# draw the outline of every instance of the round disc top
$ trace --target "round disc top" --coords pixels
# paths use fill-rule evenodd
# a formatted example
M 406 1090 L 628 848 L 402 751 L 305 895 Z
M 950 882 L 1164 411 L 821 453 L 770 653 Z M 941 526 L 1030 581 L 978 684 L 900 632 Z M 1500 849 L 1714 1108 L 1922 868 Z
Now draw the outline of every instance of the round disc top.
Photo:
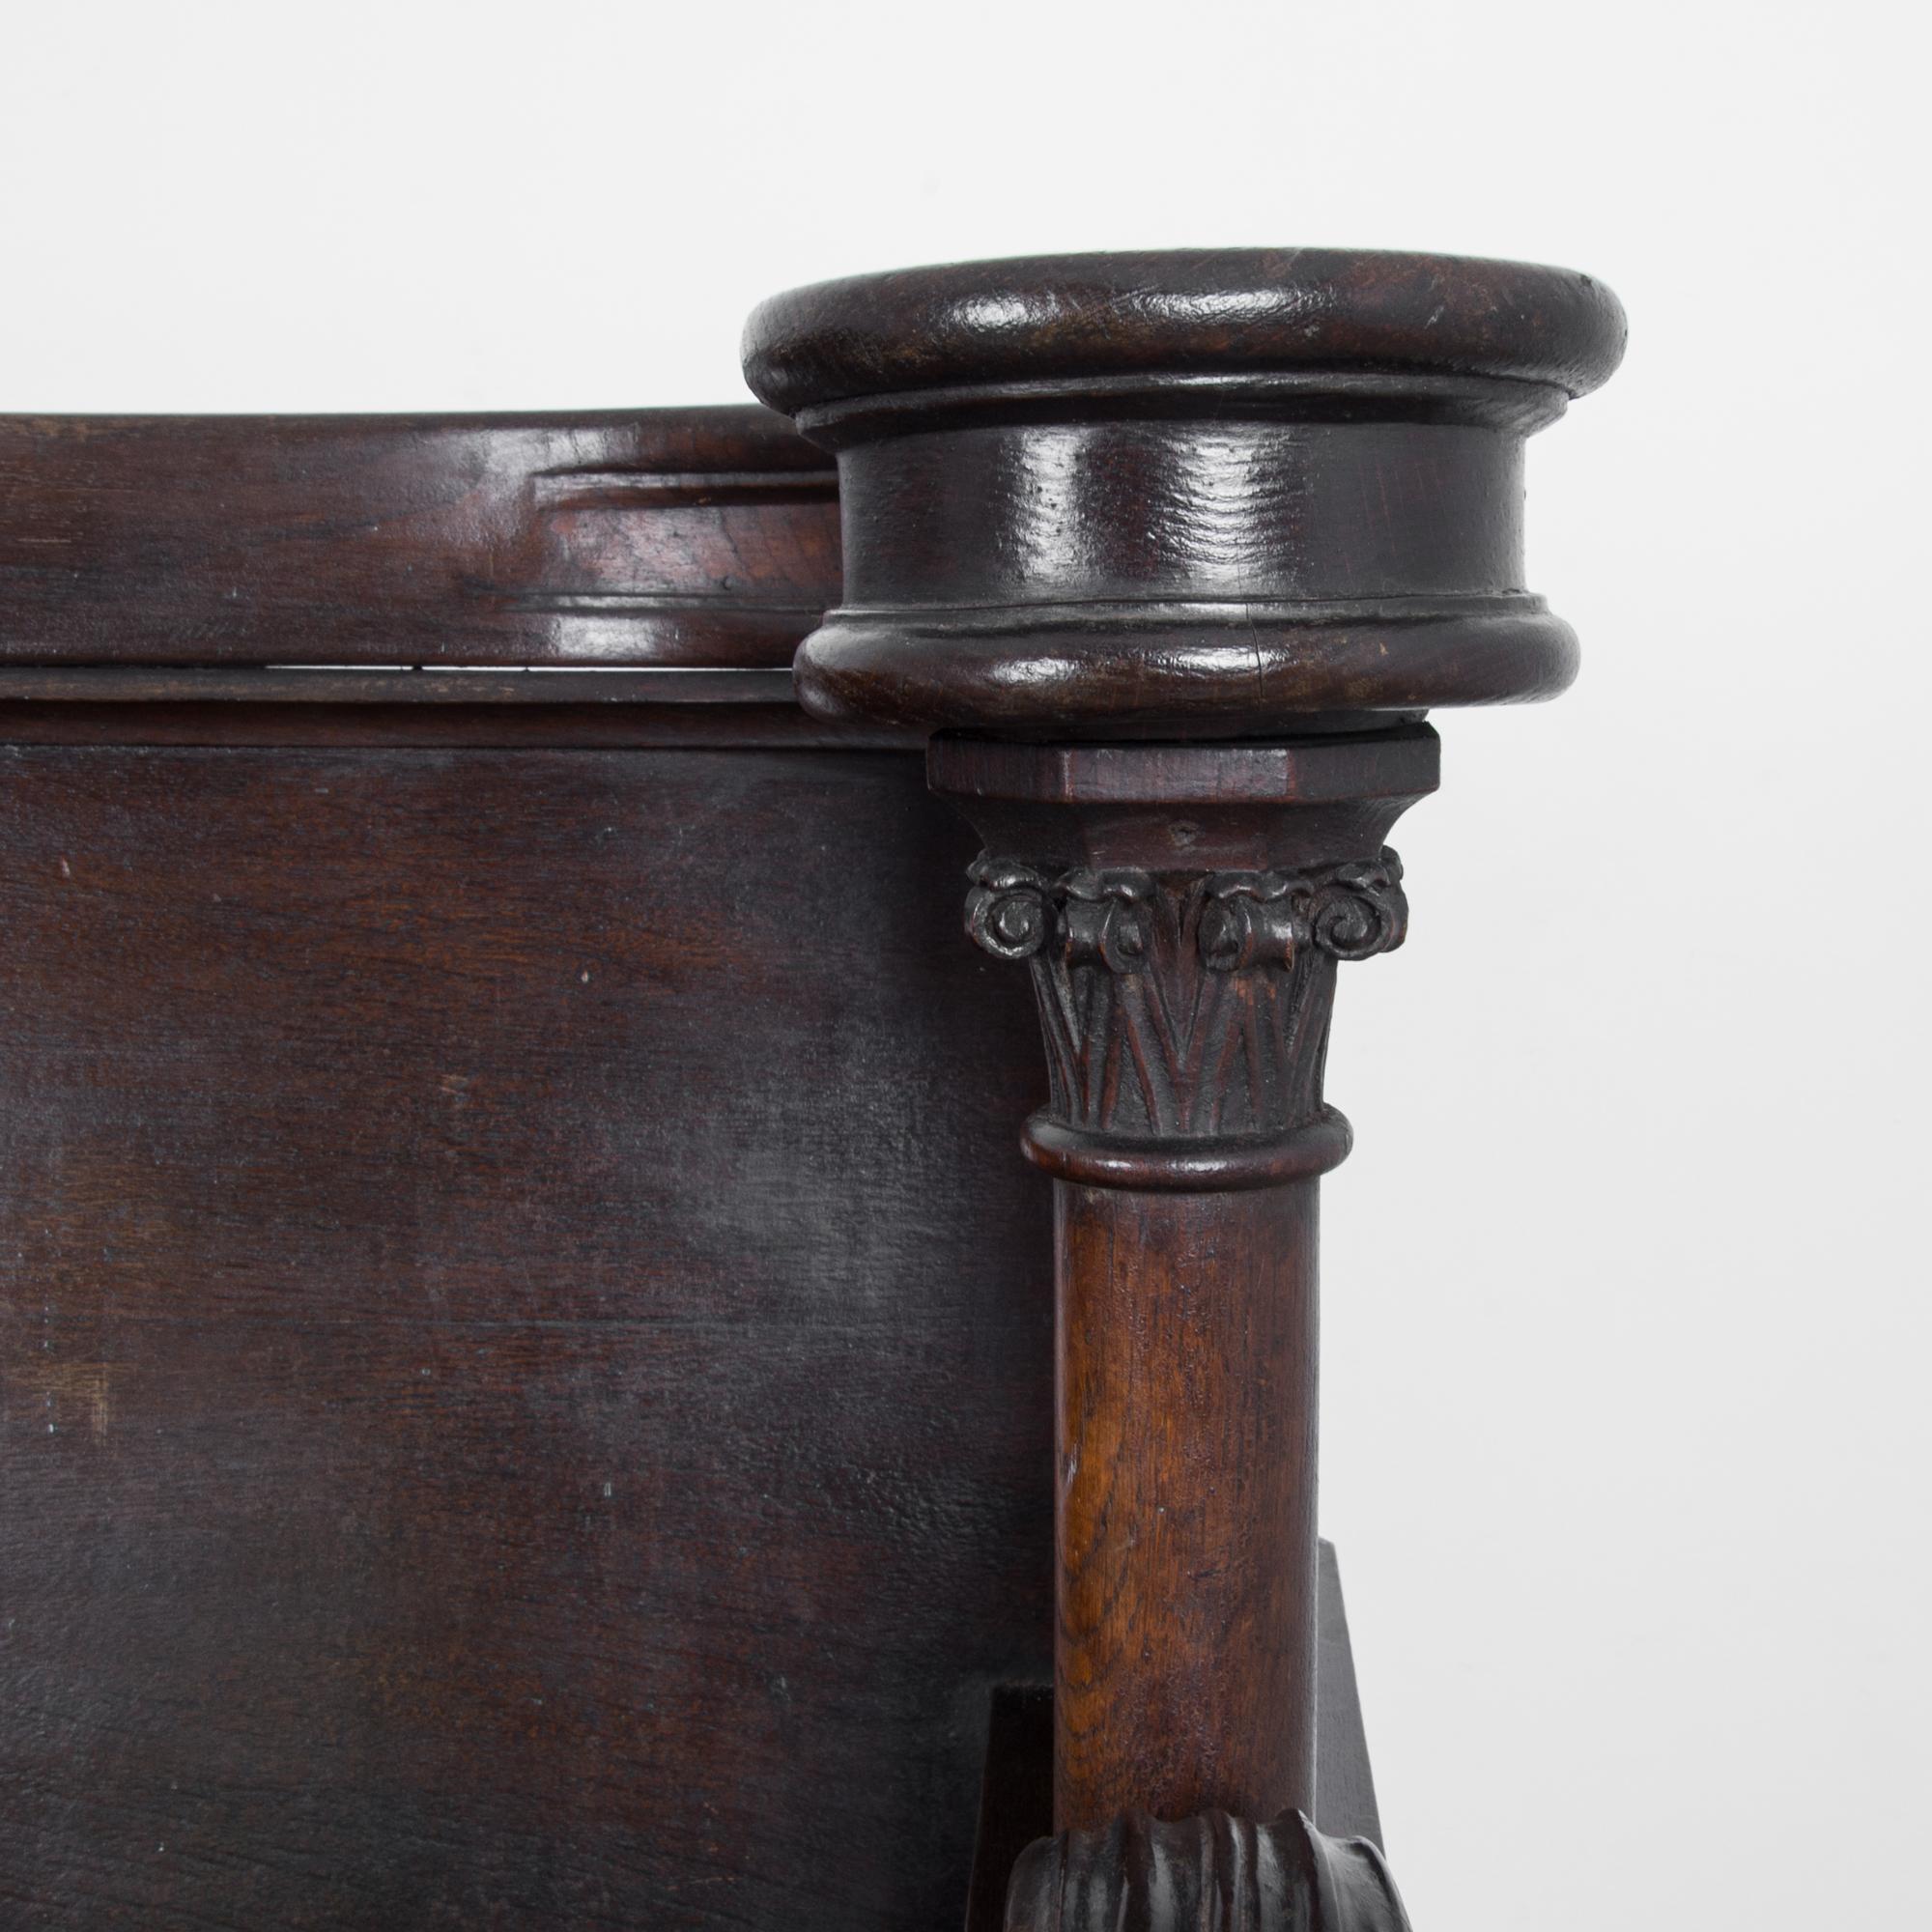
M 1285 248 L 1189 250 L 1034 257 L 910 270 L 834 280 L 770 298 L 752 314 L 743 342 L 748 382 L 762 400 L 790 414 L 850 399 L 958 385 L 1307 370 L 1430 372 L 1510 379 L 1581 395 L 1604 384 L 1621 358 L 1627 330 L 1623 308 L 1608 288 L 1575 270 L 1510 262 L 1408 253 Z

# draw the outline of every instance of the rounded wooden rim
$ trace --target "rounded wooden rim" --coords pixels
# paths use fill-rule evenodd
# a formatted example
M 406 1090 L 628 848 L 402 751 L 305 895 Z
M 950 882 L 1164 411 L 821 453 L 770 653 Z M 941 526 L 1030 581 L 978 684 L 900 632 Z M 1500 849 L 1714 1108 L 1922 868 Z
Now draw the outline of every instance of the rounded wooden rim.
M 771 298 L 751 315 L 744 339 L 745 374 L 755 394 L 789 414 L 849 399 L 972 384 L 1141 375 L 1307 369 L 1417 371 L 1507 379 L 1581 396 L 1606 381 L 1622 356 L 1628 327 L 1620 302 L 1604 284 L 1575 270 L 1531 264 L 1429 254 L 1306 248 L 1233 248 L 1018 258 L 914 269 L 828 281 Z

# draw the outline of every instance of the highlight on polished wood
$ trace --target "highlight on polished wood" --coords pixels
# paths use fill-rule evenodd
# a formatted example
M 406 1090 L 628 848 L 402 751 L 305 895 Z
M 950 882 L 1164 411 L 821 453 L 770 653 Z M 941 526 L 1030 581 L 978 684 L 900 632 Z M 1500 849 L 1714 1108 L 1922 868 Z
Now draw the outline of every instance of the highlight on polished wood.
M 1615 298 L 1585 275 L 1523 265 L 1326 250 L 1225 251 L 1045 258 L 851 278 L 774 298 L 751 318 L 744 347 L 752 386 L 839 457 L 845 529 L 845 596 L 799 654 L 800 694 L 810 709 L 1018 735 L 1228 737 L 1555 695 L 1576 671 L 1575 634 L 1521 585 L 1522 441 L 1608 377 L 1621 354 L 1625 324 Z
M 750 406 L 558 415 L 0 418 L 0 607 L 8 663 L 158 666 L 787 666 L 795 643 L 838 593 L 838 487 L 829 463 L 771 412 Z

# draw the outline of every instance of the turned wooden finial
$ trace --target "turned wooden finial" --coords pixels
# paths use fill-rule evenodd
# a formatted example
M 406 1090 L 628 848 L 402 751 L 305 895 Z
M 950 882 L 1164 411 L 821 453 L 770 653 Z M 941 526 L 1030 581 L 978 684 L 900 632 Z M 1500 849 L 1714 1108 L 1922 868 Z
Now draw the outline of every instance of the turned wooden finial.
M 1377 1864 L 1315 1837 L 1316 1181 L 1349 1151 L 1349 1129 L 1321 1094 L 1337 968 L 1399 945 L 1408 917 L 1389 828 L 1437 779 L 1430 707 L 1546 698 L 1575 675 L 1576 639 L 1523 584 L 1522 442 L 1613 371 L 1626 332 L 1616 298 L 1580 273 L 1515 264 L 1326 250 L 1227 250 L 994 262 L 855 278 L 775 298 L 753 315 L 745 346 L 752 387 L 839 458 L 845 594 L 794 660 L 799 696 L 812 711 L 929 731 L 928 778 L 982 834 L 965 908 L 972 938 L 1033 975 L 1052 1090 L 1024 1145 L 1056 1180 L 1058 1421 L 1055 1830 L 1020 1861 L 1008 1901 L 1009 1932 L 1056 1932 L 1094 1921 L 1165 1932 L 1213 1910 L 1291 1932 L 1379 1932 L 1402 1918 Z

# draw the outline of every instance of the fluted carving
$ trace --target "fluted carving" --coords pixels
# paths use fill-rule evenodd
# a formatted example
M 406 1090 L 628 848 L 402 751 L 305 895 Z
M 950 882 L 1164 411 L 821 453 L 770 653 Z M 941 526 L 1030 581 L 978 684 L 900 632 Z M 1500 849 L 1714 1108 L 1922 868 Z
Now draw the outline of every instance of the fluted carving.
M 1407 919 L 1397 856 L 1384 848 L 1378 858 L 1296 873 L 1266 870 L 1161 875 L 1132 868 L 1077 868 L 1052 875 L 1019 861 L 983 854 L 971 868 L 966 928 L 987 952 L 1031 965 L 1047 1048 L 1052 1094 L 1049 1119 L 1062 1125 L 1137 1141 L 1267 1137 L 1317 1119 L 1336 959 L 1358 959 L 1401 944 Z
M 1015 1864 L 1008 1892 L 1005 1932 L 1407 1932 L 1408 1922 L 1380 1853 L 1368 1840 L 1326 1837 L 1295 1810 L 1262 1825 L 1215 1810 L 1175 1822 L 1158 1822 L 1143 1811 L 1129 1811 L 1099 1830 L 1067 1833 L 1031 1844 Z

